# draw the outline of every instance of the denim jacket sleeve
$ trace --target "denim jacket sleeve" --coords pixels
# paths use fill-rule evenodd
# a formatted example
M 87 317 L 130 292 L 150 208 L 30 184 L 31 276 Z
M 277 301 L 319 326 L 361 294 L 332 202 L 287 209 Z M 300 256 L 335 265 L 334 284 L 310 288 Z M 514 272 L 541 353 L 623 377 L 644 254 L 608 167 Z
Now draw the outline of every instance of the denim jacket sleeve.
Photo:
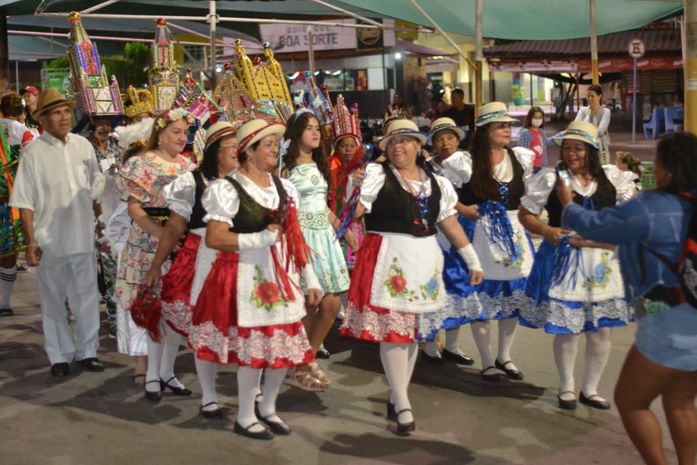
M 648 237 L 650 224 L 644 211 L 643 205 L 635 198 L 620 205 L 595 211 L 587 210 L 575 203 L 571 203 L 565 206 L 562 213 L 562 225 L 576 232 L 586 239 L 618 245 L 644 240 Z

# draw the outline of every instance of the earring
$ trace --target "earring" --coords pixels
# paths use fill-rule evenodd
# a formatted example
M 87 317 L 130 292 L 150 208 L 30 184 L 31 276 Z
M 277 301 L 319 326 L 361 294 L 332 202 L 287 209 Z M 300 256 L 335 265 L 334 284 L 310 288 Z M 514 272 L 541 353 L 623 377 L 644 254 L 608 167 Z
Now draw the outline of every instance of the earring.
M 162 140 L 160 139 L 158 139 L 158 145 L 161 145 L 162 144 Z

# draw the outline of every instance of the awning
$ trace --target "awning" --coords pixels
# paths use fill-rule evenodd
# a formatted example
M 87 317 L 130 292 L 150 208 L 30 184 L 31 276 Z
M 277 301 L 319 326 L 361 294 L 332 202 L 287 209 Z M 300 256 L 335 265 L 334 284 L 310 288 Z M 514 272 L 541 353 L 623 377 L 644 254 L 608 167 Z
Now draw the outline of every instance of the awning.
M 11 35 L 8 37 L 9 55 L 9 61 L 23 61 L 48 60 L 64 56 L 66 55 L 67 41 L 59 40 L 52 40 L 49 38 L 25 36 L 17 36 Z
M 394 51 L 402 51 L 416 55 L 419 55 L 429 57 L 448 57 L 455 54 L 449 52 L 421 45 L 408 41 L 401 40 L 397 40 Z

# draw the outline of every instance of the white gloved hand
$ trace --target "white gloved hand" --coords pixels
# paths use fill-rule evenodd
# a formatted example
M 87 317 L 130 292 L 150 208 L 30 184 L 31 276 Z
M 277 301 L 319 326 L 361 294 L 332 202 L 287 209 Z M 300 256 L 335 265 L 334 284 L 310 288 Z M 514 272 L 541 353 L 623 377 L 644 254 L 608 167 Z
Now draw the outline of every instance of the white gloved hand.
M 472 244 L 468 244 L 468 245 L 457 250 L 457 252 L 461 257 L 467 265 L 470 271 L 483 271 L 482 267 L 477 254 Z
M 267 229 L 260 232 L 241 234 L 238 235 L 238 250 L 243 251 L 245 250 L 260 249 L 272 246 L 277 242 L 278 236 L 277 231 L 271 231 Z
M 302 276 L 305 284 L 304 288 L 305 294 L 310 289 L 315 289 L 322 290 L 322 287 L 312 267 L 312 263 L 308 263 L 306 267 L 302 271 Z

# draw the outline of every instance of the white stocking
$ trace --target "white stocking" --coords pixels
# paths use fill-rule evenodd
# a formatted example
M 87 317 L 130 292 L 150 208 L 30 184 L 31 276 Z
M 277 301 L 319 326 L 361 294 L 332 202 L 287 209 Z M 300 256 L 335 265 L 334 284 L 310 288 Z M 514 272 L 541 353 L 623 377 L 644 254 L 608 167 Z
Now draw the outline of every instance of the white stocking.
M 282 384 L 285 378 L 287 370 L 285 367 L 280 369 L 266 369 L 264 375 L 264 382 L 262 388 L 263 399 L 260 403 L 259 410 L 261 416 L 275 422 L 283 421 L 276 415 L 276 401 Z
M 380 345 L 380 357 L 387 380 L 392 392 L 390 396 L 395 406 L 395 410 L 398 412 L 404 409 L 410 409 L 411 405 L 408 398 L 408 388 L 411 374 L 410 359 L 410 346 L 415 346 L 415 344 L 399 344 L 382 342 Z M 413 421 L 413 414 L 409 411 L 401 413 L 397 419 L 402 423 L 407 423 Z
M 160 377 L 160 363 L 162 358 L 163 348 L 163 344 L 153 341 L 151 337 L 147 335 L 148 364 L 147 368 L 145 390 L 152 392 L 160 392 L 160 387 L 159 383 Z M 150 381 L 158 381 L 157 383 Z
M 494 365 L 491 355 L 490 338 L 490 326 L 489 321 L 475 321 L 470 324 L 474 340 L 479 352 L 482 363 L 482 369 L 484 370 Z
M 574 393 L 574 395 L 568 394 L 562 395 L 562 400 L 571 400 L 576 398 L 575 392 L 574 369 L 580 335 L 576 334 L 560 334 L 554 336 L 553 345 L 554 356 L 559 378 L 559 394 L 569 391 Z
M 456 327 L 458 328 L 450 329 L 445 331 L 445 350 L 452 353 L 457 354 L 461 354 L 461 351 L 459 347 L 459 343 L 460 327 Z
M 436 340 L 436 336 L 435 334 L 433 340 L 426 340 L 424 344 L 423 350 L 428 356 L 440 358 L 441 356 Z
M 11 309 L 11 298 L 13 289 L 15 285 L 17 274 L 16 266 L 9 267 L 11 268 L 0 267 L 0 309 Z
M 502 363 L 504 363 L 511 360 L 510 350 L 513 343 L 518 322 L 517 318 L 506 318 L 498 321 L 499 332 L 498 345 L 498 360 Z M 514 369 L 518 368 L 513 364 L 507 364 L 507 368 Z
M 260 377 L 262 373 L 262 369 L 254 369 L 244 366 L 240 366 L 237 371 L 238 393 L 238 400 L 239 408 L 237 417 L 237 421 L 243 428 L 247 428 L 254 423 L 258 421 L 254 411 L 256 394 L 259 386 Z M 266 428 L 262 425 L 256 425 L 249 430 L 252 432 L 260 432 Z
M 588 397 L 598 394 L 597 389 L 601 377 L 609 358 L 611 346 L 610 335 L 610 328 L 602 328 L 595 332 L 586 332 L 586 347 L 584 377 L 582 391 Z
M 160 378 L 172 386 L 181 388 L 186 387 L 175 377 L 174 370 L 174 366 L 179 349 L 179 347 L 183 339 L 181 335 L 175 331 L 167 324 L 163 323 L 160 327 L 163 341 L 162 358 L 160 364 Z
M 214 402 L 216 403 L 205 407 L 204 410 L 214 410 L 218 408 L 218 398 L 216 390 L 216 380 L 218 369 L 218 364 L 213 362 L 202 360 L 195 357 L 195 364 L 198 377 L 202 392 L 201 406 Z

